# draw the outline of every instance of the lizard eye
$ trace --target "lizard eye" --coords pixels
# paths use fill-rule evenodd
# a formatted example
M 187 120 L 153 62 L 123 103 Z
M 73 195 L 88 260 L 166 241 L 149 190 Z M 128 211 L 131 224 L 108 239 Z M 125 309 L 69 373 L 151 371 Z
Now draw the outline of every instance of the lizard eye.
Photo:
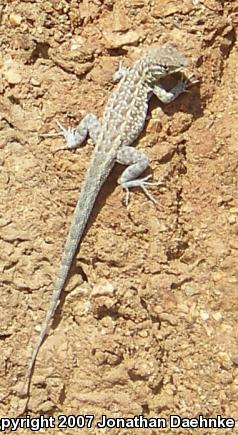
M 168 73 L 169 71 L 169 67 L 166 65 L 164 65 L 162 66 L 164 73 Z

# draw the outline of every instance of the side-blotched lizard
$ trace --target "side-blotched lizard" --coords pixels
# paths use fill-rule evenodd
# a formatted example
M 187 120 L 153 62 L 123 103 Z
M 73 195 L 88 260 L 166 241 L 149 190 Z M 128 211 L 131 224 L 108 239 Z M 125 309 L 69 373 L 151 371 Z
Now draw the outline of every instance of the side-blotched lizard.
M 76 207 L 64 250 L 58 275 L 53 292 L 50 305 L 28 367 L 25 393 L 28 399 L 24 411 L 27 409 L 29 397 L 32 374 L 38 353 L 47 333 L 53 318 L 69 273 L 71 265 L 99 191 L 115 164 L 119 163 L 128 166 L 121 175 L 120 184 L 127 194 L 127 201 L 130 187 L 141 187 L 148 196 L 153 199 L 148 191 L 148 186 L 154 184 L 147 181 L 149 177 L 138 178 L 149 165 L 149 160 L 145 153 L 132 147 L 133 142 L 137 139 L 144 126 L 150 97 L 154 93 L 162 103 L 169 103 L 187 89 L 187 80 L 182 80 L 169 92 L 164 90 L 159 83 L 160 78 L 182 70 L 187 64 L 186 58 L 171 45 L 166 44 L 162 46 L 151 48 L 129 69 L 121 68 L 116 75 L 121 80 L 109 99 L 104 111 L 101 122 L 91 113 L 85 116 L 75 130 L 62 128 L 58 135 L 63 135 L 66 140 L 66 148 L 75 148 L 81 145 L 88 135 L 94 141 L 95 146 Z

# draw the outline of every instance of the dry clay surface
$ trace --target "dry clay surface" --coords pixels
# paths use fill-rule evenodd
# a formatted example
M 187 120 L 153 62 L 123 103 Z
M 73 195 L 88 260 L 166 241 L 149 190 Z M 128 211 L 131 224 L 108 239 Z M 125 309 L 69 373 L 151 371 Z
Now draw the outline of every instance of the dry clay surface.
M 47 310 L 71 218 L 93 147 L 89 140 L 80 150 L 53 152 L 63 138 L 42 138 L 41 134 L 57 131 L 56 120 L 74 127 L 89 110 L 101 116 L 108 97 L 115 87 L 112 76 L 120 61 L 129 67 L 145 47 L 170 41 L 190 59 L 189 72 L 194 72 L 199 82 L 167 107 L 152 98 L 146 127 L 135 146 L 148 152 L 153 180 L 165 180 L 162 188 L 152 191 L 159 205 L 152 204 L 139 189 L 133 192 L 128 208 L 123 203 L 123 193 L 118 183 L 122 168 L 116 166 L 99 196 L 50 333 L 39 354 L 33 376 L 28 412 L 32 416 L 43 414 L 56 417 L 61 414 L 94 414 L 97 419 L 103 414 L 113 417 L 143 415 L 147 417 L 166 417 L 175 414 L 185 417 L 214 416 L 238 417 L 238 275 L 237 270 L 238 202 L 237 198 L 238 96 L 236 27 L 238 22 L 238 1 L 193 0 L 175 1 L 154 0 L 10 1 L 2 0 L 0 7 L 1 29 L 0 80 L 0 153 L 1 165 L 0 266 L 1 270 L 0 327 L 0 416 L 17 417 L 25 402 L 22 392 L 22 385 L 31 353 Z M 94 425 L 92 429 L 54 429 L 59 434 L 90 433 L 191 434 L 190 429 L 97 429 Z M 238 429 L 197 429 L 198 434 L 238 433 Z M 22 428 L 16 433 L 30 433 Z M 173 83 L 172 79 L 167 82 L 168 89 Z M 39 433 L 53 433 L 48 429 Z

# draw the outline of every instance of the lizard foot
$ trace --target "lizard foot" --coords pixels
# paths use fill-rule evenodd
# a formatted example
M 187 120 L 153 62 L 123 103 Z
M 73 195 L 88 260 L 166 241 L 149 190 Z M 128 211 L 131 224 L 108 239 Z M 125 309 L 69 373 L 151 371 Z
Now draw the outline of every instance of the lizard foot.
M 155 204 L 158 204 L 158 202 L 154 197 L 149 191 L 148 187 L 155 186 L 162 186 L 164 183 L 162 181 L 154 182 L 150 182 L 147 180 L 152 178 L 152 174 L 147 176 L 141 179 L 134 180 L 130 182 L 126 185 L 122 186 L 126 193 L 124 201 L 126 206 L 128 206 L 130 197 L 130 192 L 129 188 L 134 187 L 140 187 L 148 198 Z M 130 186 L 127 185 L 130 184 Z
M 60 129 L 58 132 L 52 133 L 41 134 L 42 137 L 56 137 L 63 136 L 65 140 L 66 143 L 58 146 L 54 148 L 54 153 L 60 151 L 60 150 L 71 149 L 77 148 L 79 146 L 80 138 L 78 134 L 76 129 L 71 127 L 66 128 L 58 121 L 56 121 Z

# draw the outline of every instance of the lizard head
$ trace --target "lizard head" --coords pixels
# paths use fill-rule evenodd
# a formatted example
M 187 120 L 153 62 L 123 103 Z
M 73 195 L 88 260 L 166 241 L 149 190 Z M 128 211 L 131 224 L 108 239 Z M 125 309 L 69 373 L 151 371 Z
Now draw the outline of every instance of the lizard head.
M 188 62 L 184 55 L 179 52 L 176 48 L 169 44 L 165 44 L 159 47 L 152 48 L 145 54 L 144 59 L 147 65 L 147 69 L 148 79 L 152 81 L 157 80 L 161 78 L 181 70 L 187 66 Z

